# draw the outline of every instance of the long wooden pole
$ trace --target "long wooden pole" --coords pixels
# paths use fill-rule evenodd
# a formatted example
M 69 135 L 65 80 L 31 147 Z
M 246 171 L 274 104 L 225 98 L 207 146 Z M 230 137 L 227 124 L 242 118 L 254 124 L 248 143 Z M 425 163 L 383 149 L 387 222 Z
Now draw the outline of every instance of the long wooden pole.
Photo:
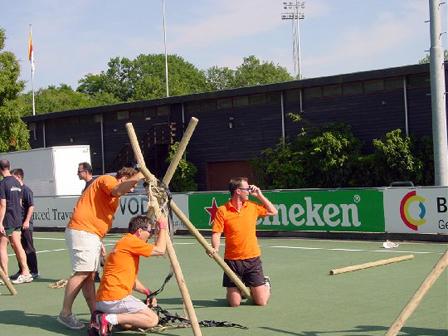
M 194 335 L 198 336 L 202 335 L 189 292 L 174 250 L 170 237 L 167 235 L 167 252 L 182 296 L 193 331 Z M 144 161 L 132 123 L 127 123 L 126 127 L 136 159 L 140 167 L 143 174 L 148 182 L 156 182 L 157 180 L 153 174 L 147 169 Z M 155 203 L 154 211 L 157 217 L 163 214 Z
M 405 307 L 391 326 L 387 332 L 385 336 L 393 336 L 397 335 L 407 320 L 419 305 L 421 301 L 428 291 L 443 272 L 448 264 L 448 249 L 435 265 L 432 270 L 426 278 Z
M 172 159 L 163 179 L 164 185 L 169 185 L 169 184 L 182 157 L 194 131 L 198 123 L 198 119 L 193 117 L 192 117 L 187 127 L 179 144 L 179 146 L 175 154 Z
M 171 201 L 171 207 L 173 211 L 176 215 L 185 225 L 190 232 L 198 241 L 202 245 L 206 251 L 217 263 L 235 284 L 241 292 L 247 299 L 251 298 L 250 290 L 248 289 L 240 279 L 229 267 L 221 257 L 214 250 L 191 222 L 188 218 L 176 204 L 174 201 Z
M 330 270 L 329 274 L 331 275 L 335 275 L 343 273 L 355 271 L 373 267 L 385 265 L 392 263 L 408 260 L 413 259 L 415 255 L 404 255 L 406 256 L 395 257 L 387 259 L 384 259 L 372 262 L 361 264 L 349 266 L 337 269 L 334 269 Z
M 0 276 L 3 281 L 7 287 L 12 296 L 17 294 L 17 293 L 16 289 L 14 287 L 11 282 L 9 278 L 1 268 L 0 269 Z

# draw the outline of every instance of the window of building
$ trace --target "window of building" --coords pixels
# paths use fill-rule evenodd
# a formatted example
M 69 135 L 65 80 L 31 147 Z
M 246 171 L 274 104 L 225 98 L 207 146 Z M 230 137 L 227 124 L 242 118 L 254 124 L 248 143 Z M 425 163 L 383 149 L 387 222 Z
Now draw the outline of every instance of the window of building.
M 222 99 L 218 99 L 217 102 L 217 109 L 229 109 L 233 107 L 232 104 L 232 98 L 226 98 Z
M 144 115 L 144 119 L 146 120 L 150 120 L 156 117 L 157 113 L 157 111 L 156 107 L 147 107 L 146 109 L 145 107 L 143 111 Z
M 264 94 L 255 94 L 257 95 L 253 95 L 249 96 L 249 103 L 250 105 L 265 104 L 266 102 L 266 95 Z
M 246 106 L 249 105 L 249 97 L 247 96 L 241 96 L 237 97 L 233 97 L 233 106 L 236 107 Z
M 392 90 L 399 89 L 403 89 L 403 78 L 401 77 L 394 77 L 390 78 L 386 78 L 384 81 L 384 86 L 385 90 Z
M 33 140 L 37 140 L 36 124 L 34 123 L 30 123 L 29 126 L 29 130 L 32 135 Z
M 281 98 L 281 93 L 279 92 L 272 92 L 267 94 L 266 95 L 266 99 L 268 103 L 276 103 L 280 104 Z
M 201 112 L 201 107 L 202 109 L 201 102 L 190 102 L 185 104 L 185 111 L 188 113 L 194 113 Z
M 384 80 L 380 79 L 382 80 L 373 80 L 365 81 L 364 84 L 364 89 L 365 93 L 371 93 L 381 91 L 385 90 L 384 89 Z
M 343 94 L 344 96 L 348 96 L 353 95 L 363 94 L 363 87 L 362 82 L 353 82 L 351 83 L 347 83 L 343 84 L 342 88 Z
M 342 94 L 342 86 L 338 84 L 339 85 L 328 85 L 323 87 L 323 95 L 324 97 L 328 97 L 341 96 Z
M 430 82 L 429 73 L 425 73 L 421 74 L 409 75 L 407 79 L 408 89 L 419 88 L 430 87 Z
M 97 123 L 101 123 L 103 119 L 103 118 L 102 114 L 95 114 L 93 118 L 94 122 Z
M 157 116 L 160 117 L 168 117 L 170 113 L 170 106 L 168 105 L 164 105 L 166 106 L 161 106 L 157 107 Z
M 128 120 L 129 118 L 129 111 L 125 110 L 126 111 L 117 111 L 116 116 L 118 121 L 119 120 Z
M 217 108 L 217 101 L 215 100 L 205 100 L 207 101 L 203 101 L 201 107 L 202 105 L 202 111 L 204 112 L 211 111 L 215 111 Z
M 319 98 L 322 97 L 322 88 L 320 87 L 313 87 L 309 88 L 305 88 L 304 91 L 304 99 L 308 100 L 309 99 Z
M 294 90 L 290 90 L 286 91 L 286 102 L 291 103 L 300 101 L 299 100 L 300 94 L 300 90 L 298 89 Z

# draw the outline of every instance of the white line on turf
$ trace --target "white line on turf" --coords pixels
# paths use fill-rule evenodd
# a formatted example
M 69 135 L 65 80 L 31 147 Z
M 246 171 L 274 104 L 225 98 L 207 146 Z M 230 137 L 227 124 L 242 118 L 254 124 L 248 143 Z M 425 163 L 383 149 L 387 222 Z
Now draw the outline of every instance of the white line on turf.
M 426 254 L 442 254 L 441 252 L 425 251 L 420 251 L 398 250 L 373 250 L 355 249 L 327 248 L 310 247 L 290 246 L 275 245 L 273 246 L 268 246 L 271 248 L 291 249 L 310 250 L 317 250 L 334 251 L 355 252 L 364 252 L 385 253 L 405 253 Z

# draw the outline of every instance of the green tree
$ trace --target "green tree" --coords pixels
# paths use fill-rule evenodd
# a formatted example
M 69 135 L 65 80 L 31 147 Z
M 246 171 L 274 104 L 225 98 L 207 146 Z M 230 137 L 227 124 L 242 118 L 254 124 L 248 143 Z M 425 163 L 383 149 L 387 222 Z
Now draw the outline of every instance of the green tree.
M 272 62 L 262 62 L 257 58 L 252 55 L 251 56 L 243 58 L 243 63 L 234 70 L 225 67 L 221 68 L 215 66 L 206 71 L 207 85 L 210 90 L 218 90 L 242 87 L 276 83 L 293 80 L 293 77 L 288 72 L 286 68 L 276 65 Z
M 197 191 L 197 184 L 194 179 L 197 172 L 197 168 L 190 162 L 183 158 L 179 162 L 176 170 L 170 183 L 170 187 L 171 191 L 181 192 L 192 191 Z M 173 158 L 177 151 L 179 146 L 179 142 L 176 142 L 170 146 L 169 154 L 167 160 L 168 164 Z
M 430 54 L 428 54 L 417 62 L 420 64 L 423 64 L 430 63 Z M 444 60 L 447 61 L 448 61 L 448 51 L 446 48 L 444 51 Z
M 5 30 L 0 27 L 0 152 L 11 151 L 30 148 L 28 143 L 29 135 L 27 128 L 23 121 L 21 120 L 20 115 L 14 104 L 14 100 L 18 94 L 24 87 L 24 82 L 19 80 L 20 68 L 18 61 L 13 53 L 6 51 L 2 51 L 4 47 L 6 37 Z
M 54 86 L 50 86 L 47 88 L 42 88 L 35 92 L 36 113 L 39 114 L 49 113 L 77 109 L 92 107 L 118 103 L 119 101 L 109 93 L 98 93 L 93 95 L 89 95 L 75 91 L 69 86 L 65 84 L 60 84 L 58 87 Z M 16 108 L 22 116 L 32 115 L 32 92 L 27 92 L 29 93 L 19 95 L 15 101 Z
M 163 54 L 144 55 L 142 54 L 133 60 L 117 57 L 110 60 L 108 64 L 108 69 L 98 74 L 89 74 L 80 80 L 77 91 L 88 94 L 105 93 L 111 94 L 121 101 L 130 101 L 161 98 L 166 96 L 165 73 L 165 58 Z M 171 96 L 197 93 L 206 91 L 206 81 L 204 73 L 188 62 L 181 57 L 176 55 L 168 55 L 169 71 L 169 92 Z
M 301 130 L 298 136 L 285 144 L 279 144 L 263 151 L 259 157 L 253 160 L 254 169 L 259 180 L 264 188 L 281 188 L 340 187 L 350 185 L 351 178 L 360 149 L 360 143 L 351 132 L 349 126 L 341 124 L 331 124 L 322 128 L 312 129 L 308 131 Z
M 213 66 L 205 71 L 206 81 L 207 79 L 207 86 L 208 90 L 213 91 L 217 91 L 226 89 L 233 88 L 233 84 L 235 76 L 235 71 L 227 67 L 221 67 Z
M 377 176 L 381 179 L 376 181 L 378 186 L 386 186 L 395 181 L 416 181 L 421 179 L 423 163 L 413 154 L 413 145 L 411 139 L 408 137 L 403 135 L 401 129 L 397 129 L 387 133 L 382 139 L 373 139 L 373 145 L 375 150 L 373 154 L 373 158 L 377 172 Z

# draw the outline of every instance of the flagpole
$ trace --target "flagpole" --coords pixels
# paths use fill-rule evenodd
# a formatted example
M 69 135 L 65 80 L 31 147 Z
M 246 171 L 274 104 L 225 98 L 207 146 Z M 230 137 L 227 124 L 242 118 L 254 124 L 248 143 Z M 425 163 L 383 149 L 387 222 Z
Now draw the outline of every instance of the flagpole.
M 32 96 L 32 108 L 33 116 L 35 116 L 35 100 L 34 83 L 34 72 L 32 68 L 31 70 L 31 80 Z
M 34 56 L 32 40 L 32 23 L 28 26 L 30 27 L 29 38 L 28 51 L 28 55 L 30 63 L 31 73 L 31 79 L 32 97 L 32 108 L 33 116 L 35 116 L 35 101 L 34 82 Z

